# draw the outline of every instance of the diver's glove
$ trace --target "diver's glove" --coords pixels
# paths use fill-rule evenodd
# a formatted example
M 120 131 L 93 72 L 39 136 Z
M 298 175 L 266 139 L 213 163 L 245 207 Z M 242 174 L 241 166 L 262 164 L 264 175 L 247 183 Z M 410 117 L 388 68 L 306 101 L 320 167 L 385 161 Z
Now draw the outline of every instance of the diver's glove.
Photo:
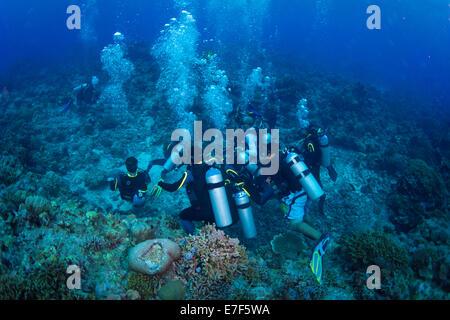
M 163 189 L 162 188 L 159 184 L 165 180 L 161 179 L 160 180 L 156 186 L 151 190 L 150 194 L 154 199 L 155 197 L 155 199 L 159 197 L 162 192 Z
M 329 176 L 334 183 L 337 179 L 338 174 L 337 173 L 332 165 L 328 166 L 327 168 Z
M 285 217 L 287 214 L 288 208 L 286 204 L 287 203 L 281 202 L 280 204 L 281 210 Z

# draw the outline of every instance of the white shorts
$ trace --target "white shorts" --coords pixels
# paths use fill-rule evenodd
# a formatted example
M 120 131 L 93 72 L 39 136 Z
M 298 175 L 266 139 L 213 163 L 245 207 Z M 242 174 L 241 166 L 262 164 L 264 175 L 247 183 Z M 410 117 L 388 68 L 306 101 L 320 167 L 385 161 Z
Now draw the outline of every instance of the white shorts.
M 292 193 L 282 199 L 283 203 L 285 203 L 287 207 L 286 217 L 291 220 L 294 220 L 303 221 L 304 216 L 305 212 L 305 207 L 307 200 L 307 194 L 303 191 L 298 191 L 300 192 Z

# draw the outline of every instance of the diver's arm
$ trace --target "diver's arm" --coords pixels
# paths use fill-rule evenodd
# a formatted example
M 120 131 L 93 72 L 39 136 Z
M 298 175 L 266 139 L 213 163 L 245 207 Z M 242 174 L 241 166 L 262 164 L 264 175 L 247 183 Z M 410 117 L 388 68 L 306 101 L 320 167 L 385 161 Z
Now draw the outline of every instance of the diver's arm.
M 151 181 L 151 179 L 148 173 L 146 172 L 141 173 L 144 174 L 143 182 L 141 186 L 140 191 L 144 192 L 143 193 L 147 192 L 148 188 L 148 185 Z
M 114 178 L 112 178 L 108 179 L 109 183 L 109 184 L 111 191 L 116 191 L 118 187 L 118 178 L 116 177 Z
M 156 160 L 152 160 L 151 163 L 152 165 L 163 166 L 165 164 L 166 160 L 167 159 L 154 159 Z
M 171 184 L 167 183 L 166 183 L 162 180 L 159 181 L 158 184 L 163 190 L 170 192 L 174 192 L 178 190 L 183 186 L 186 181 L 188 177 L 188 171 L 184 172 L 182 177 L 176 182 Z

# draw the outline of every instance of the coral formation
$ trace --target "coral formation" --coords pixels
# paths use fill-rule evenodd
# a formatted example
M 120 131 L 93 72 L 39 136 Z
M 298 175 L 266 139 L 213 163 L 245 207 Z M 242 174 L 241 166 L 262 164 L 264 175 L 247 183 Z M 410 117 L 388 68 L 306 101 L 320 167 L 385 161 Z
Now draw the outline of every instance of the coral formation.
M 15 183 L 20 176 L 24 172 L 24 168 L 18 159 L 11 155 L 2 155 L 0 158 L 0 184 L 9 185 Z
M 161 274 L 171 267 L 172 263 L 180 257 L 181 251 L 178 245 L 173 241 L 166 239 L 155 239 L 142 242 L 131 249 L 128 256 L 129 268 L 134 271 L 149 275 Z
M 240 245 L 238 239 L 231 238 L 221 230 L 217 230 L 214 225 L 206 225 L 195 235 L 190 236 L 181 240 L 179 244 L 183 247 L 182 257 L 176 264 L 176 269 L 179 276 L 186 280 L 189 285 L 188 296 L 189 299 L 211 299 L 226 298 L 230 287 L 234 279 L 240 275 L 245 273 L 247 269 L 248 257 L 245 248 Z
M 143 274 L 134 272 L 130 272 L 127 281 L 127 286 L 126 284 L 128 290 L 133 290 L 139 293 L 140 297 L 145 300 L 151 299 L 155 299 L 161 286 L 162 278 L 158 275 L 154 276 L 150 276 Z
M 303 240 L 301 236 L 293 232 L 289 232 L 277 235 L 270 242 L 273 252 L 277 254 L 285 257 L 294 259 L 299 257 L 300 255 L 304 253 L 305 246 Z
M 162 286 L 158 292 L 158 297 L 162 300 L 182 300 L 185 298 L 186 294 L 185 284 L 180 280 L 172 280 L 167 283 L 163 286 Z
M 389 205 L 393 212 L 389 217 L 399 231 L 407 232 L 414 228 L 426 218 L 429 212 L 436 209 L 442 209 L 447 196 L 447 190 L 442 180 L 438 174 L 422 160 L 417 159 L 413 159 L 408 161 L 408 166 L 404 174 L 397 183 L 395 188 L 396 192 L 389 197 Z
M 363 268 L 373 264 L 379 265 L 382 268 L 394 268 L 403 269 L 408 268 L 409 262 L 408 254 L 405 248 L 400 246 L 384 233 L 379 231 L 368 231 L 366 232 L 355 232 L 344 235 L 341 240 L 341 252 L 348 256 L 350 263 L 356 268 Z

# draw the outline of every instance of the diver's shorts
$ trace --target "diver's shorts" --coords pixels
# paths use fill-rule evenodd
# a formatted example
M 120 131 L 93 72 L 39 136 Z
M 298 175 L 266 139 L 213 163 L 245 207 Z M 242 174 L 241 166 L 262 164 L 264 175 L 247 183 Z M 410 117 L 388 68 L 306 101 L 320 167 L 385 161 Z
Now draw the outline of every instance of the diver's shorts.
M 283 203 L 285 203 L 287 207 L 286 217 L 290 220 L 294 220 L 303 221 L 303 219 L 305 212 L 305 207 L 307 200 L 307 196 L 306 192 L 302 191 L 297 191 L 299 192 L 292 193 L 282 199 Z

